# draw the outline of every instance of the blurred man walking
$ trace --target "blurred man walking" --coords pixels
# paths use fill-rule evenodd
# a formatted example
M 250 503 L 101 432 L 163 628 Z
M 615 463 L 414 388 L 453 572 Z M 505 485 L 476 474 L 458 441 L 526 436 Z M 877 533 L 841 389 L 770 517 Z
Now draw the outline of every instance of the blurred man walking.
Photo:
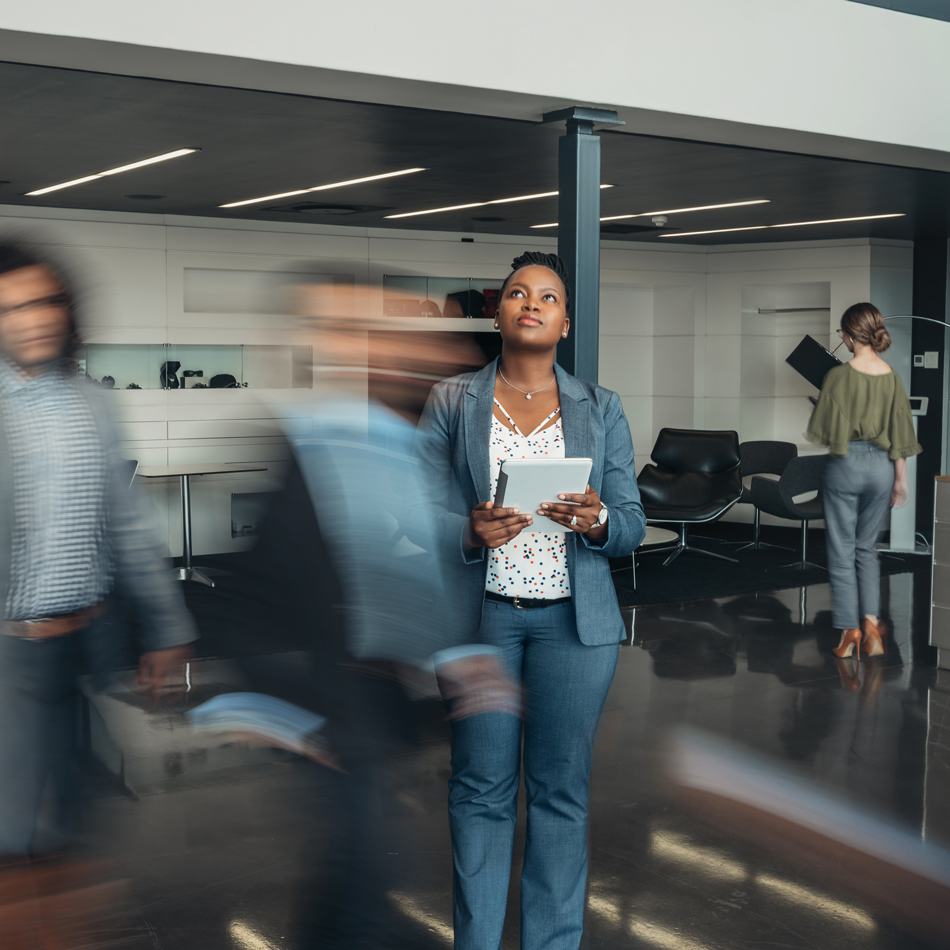
M 78 376 L 70 356 L 77 342 L 73 295 L 62 273 L 27 246 L 0 242 L 0 631 L 0 905 L 6 891 L 21 893 L 23 874 L 36 878 L 37 861 L 68 850 L 75 834 L 77 813 L 76 678 L 81 656 L 96 654 L 96 620 L 106 613 L 106 599 L 118 578 L 142 625 L 146 649 L 139 668 L 139 688 L 157 694 L 168 672 L 183 661 L 196 634 L 178 588 L 146 533 L 144 515 L 128 485 L 101 392 Z

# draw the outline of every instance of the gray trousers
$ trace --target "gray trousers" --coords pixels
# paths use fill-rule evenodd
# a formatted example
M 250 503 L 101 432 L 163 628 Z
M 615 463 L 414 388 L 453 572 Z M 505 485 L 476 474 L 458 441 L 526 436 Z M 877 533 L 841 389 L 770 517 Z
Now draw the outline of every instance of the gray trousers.
M 77 634 L 46 639 L 28 640 L 0 634 L 0 860 L 61 848 L 67 844 L 76 829 L 78 787 L 76 736 L 79 706 L 76 685 L 77 659 Z
M 823 497 L 828 565 L 833 604 L 832 623 L 836 629 L 858 628 L 862 617 L 880 613 L 880 566 L 875 542 L 884 517 L 888 510 L 895 478 L 894 464 L 886 452 L 871 442 L 850 442 L 847 457 L 829 457 L 824 478 Z

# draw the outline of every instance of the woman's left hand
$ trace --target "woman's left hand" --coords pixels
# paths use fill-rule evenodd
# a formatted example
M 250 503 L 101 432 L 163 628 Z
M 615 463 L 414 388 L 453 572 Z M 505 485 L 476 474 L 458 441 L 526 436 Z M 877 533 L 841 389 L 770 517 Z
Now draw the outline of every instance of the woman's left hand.
M 606 536 L 607 525 L 596 525 L 603 507 L 599 495 L 588 484 L 586 494 L 562 494 L 558 496 L 564 503 L 544 503 L 537 512 L 576 532 L 588 535 L 591 539 L 596 540 Z M 572 518 L 576 518 L 576 524 L 572 524 Z M 541 529 L 536 526 L 536 531 Z

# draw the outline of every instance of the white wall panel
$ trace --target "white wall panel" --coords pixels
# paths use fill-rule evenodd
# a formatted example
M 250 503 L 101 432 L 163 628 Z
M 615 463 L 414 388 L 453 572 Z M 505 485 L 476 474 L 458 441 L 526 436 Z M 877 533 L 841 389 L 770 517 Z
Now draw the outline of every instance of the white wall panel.
M 211 446 L 206 445 L 190 446 L 172 446 L 167 449 L 168 462 L 163 464 L 196 464 L 212 461 L 224 463 L 274 463 L 288 461 L 292 456 L 290 447 L 286 441 L 235 444 L 229 440 L 220 445 L 222 440 L 218 440 L 218 444 Z
M 694 368 L 694 349 L 697 341 L 691 336 L 680 336 L 676 337 L 656 336 L 653 342 L 653 391 L 655 396 L 693 397 L 695 391 Z
M 777 439 L 775 420 L 775 399 L 766 397 L 751 397 L 745 396 L 740 399 L 740 441 L 773 440 Z M 800 442 L 799 437 L 787 441 Z
M 653 396 L 653 433 L 651 441 L 651 448 L 660 429 L 664 427 L 679 428 L 692 428 L 694 417 L 694 402 L 692 398 L 671 396 Z
M 658 335 L 693 335 L 696 331 L 696 290 L 692 287 L 672 286 L 661 286 L 654 289 L 654 332 Z
M 704 401 L 705 420 L 706 428 L 716 430 L 732 430 L 739 431 L 741 424 L 741 401 L 739 397 L 729 398 L 711 398 L 707 397 Z
M 168 423 L 164 421 L 130 422 L 117 422 L 116 427 L 119 438 L 124 441 L 161 440 L 167 439 Z
M 599 380 L 600 384 L 622 395 L 650 396 L 653 392 L 653 339 L 648 337 L 618 336 L 606 336 L 602 334 L 600 338 L 599 357 Z
M 738 335 L 718 335 L 705 338 L 706 382 L 704 390 L 707 397 L 738 397 L 740 393 L 740 382 L 742 347 L 742 337 Z
M 119 444 L 119 453 L 123 458 L 134 459 L 141 465 L 163 465 L 168 464 L 168 449 L 164 444 L 157 446 L 148 443 L 144 444 L 137 441 L 124 441 Z
M 167 423 L 169 440 L 190 439 L 223 439 L 241 437 L 254 437 L 280 435 L 284 430 L 286 420 L 253 419 L 233 420 L 214 419 L 203 421 L 172 421 Z
M 602 284 L 600 294 L 600 306 L 599 325 L 601 335 L 625 335 L 652 336 L 654 331 L 653 320 L 653 287 L 641 287 L 612 284 Z
M 628 423 L 635 452 L 639 456 L 648 457 L 655 440 L 653 420 L 653 396 L 620 396 L 621 400 Z

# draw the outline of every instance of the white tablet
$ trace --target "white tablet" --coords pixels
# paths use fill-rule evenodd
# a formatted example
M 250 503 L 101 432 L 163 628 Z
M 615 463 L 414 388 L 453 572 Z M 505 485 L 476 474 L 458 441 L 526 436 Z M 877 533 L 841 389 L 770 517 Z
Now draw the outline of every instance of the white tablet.
M 518 507 L 521 513 L 531 513 L 534 517 L 534 523 L 529 530 L 562 533 L 572 530 L 537 514 L 542 503 L 560 503 L 558 495 L 564 493 L 581 494 L 586 491 L 592 466 L 591 458 L 535 458 L 531 459 L 504 459 L 501 464 L 494 506 Z

